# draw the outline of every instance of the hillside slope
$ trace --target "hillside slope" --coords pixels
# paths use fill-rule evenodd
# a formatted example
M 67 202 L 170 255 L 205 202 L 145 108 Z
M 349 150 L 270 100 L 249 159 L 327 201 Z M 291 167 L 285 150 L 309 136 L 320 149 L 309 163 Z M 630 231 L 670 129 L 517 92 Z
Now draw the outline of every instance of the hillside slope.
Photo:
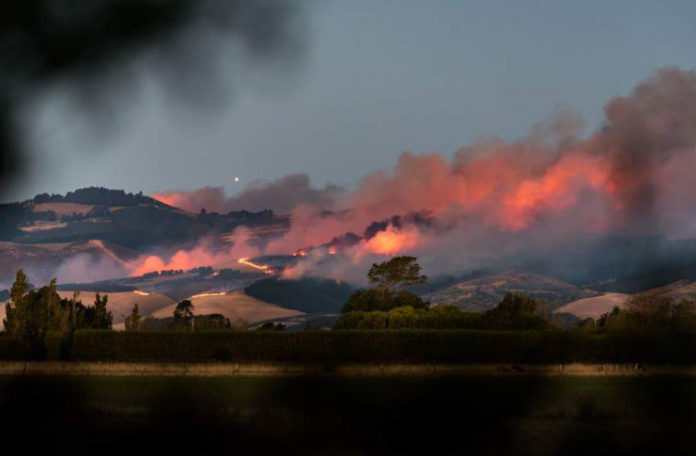
M 568 313 L 576 316 L 582 319 L 590 317 L 595 319 L 600 317 L 601 315 L 612 311 L 614 307 L 623 308 L 626 302 L 632 295 L 621 293 L 607 293 L 599 296 L 584 298 L 577 300 L 555 309 L 554 313 Z
M 228 318 L 235 324 L 251 324 L 262 321 L 302 315 L 302 312 L 288 309 L 256 299 L 247 295 L 242 291 L 235 291 L 227 293 L 206 293 L 189 298 L 194 306 L 194 315 L 220 314 Z M 176 307 L 176 303 L 158 310 L 151 314 L 153 317 L 162 318 L 171 317 Z
M 436 305 L 453 305 L 465 310 L 474 311 L 484 311 L 495 307 L 508 292 L 518 292 L 537 299 L 543 305 L 547 305 L 549 309 L 553 309 L 578 299 L 596 296 L 597 292 L 583 289 L 571 284 L 538 274 L 527 272 L 511 271 L 461 282 L 431 293 L 425 294 L 424 298 Z

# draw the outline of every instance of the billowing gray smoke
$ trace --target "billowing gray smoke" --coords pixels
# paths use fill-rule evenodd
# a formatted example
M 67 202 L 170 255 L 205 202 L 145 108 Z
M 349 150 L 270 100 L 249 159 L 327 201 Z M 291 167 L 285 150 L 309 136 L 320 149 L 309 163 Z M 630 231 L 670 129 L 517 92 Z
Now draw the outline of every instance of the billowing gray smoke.
M 338 198 L 342 195 L 343 191 L 340 187 L 330 184 L 322 188 L 312 187 L 309 176 L 305 174 L 290 174 L 270 182 L 253 182 L 236 195 L 226 197 L 224 187 L 204 187 L 190 192 L 180 191 L 166 191 L 153 194 L 156 199 L 176 207 L 193 212 L 198 212 L 204 209 L 210 212 L 224 213 L 241 210 L 258 211 L 269 209 L 281 214 L 287 214 L 300 205 L 310 205 L 324 209 L 331 209 Z
M 625 213 L 633 223 L 650 223 L 656 216 L 659 193 L 666 183 L 658 181 L 658 173 L 670 159 L 679 154 L 693 153 L 696 147 L 696 74 L 692 71 L 682 71 L 670 68 L 661 70 L 656 77 L 651 78 L 636 87 L 631 96 L 614 98 L 605 106 L 606 120 L 605 127 L 598 131 L 586 147 L 598 154 L 609 156 L 612 165 L 611 178 L 618 198 L 623 202 Z
M 26 167 L 24 146 L 17 114 L 24 104 L 53 84 L 67 84 L 85 108 L 96 114 L 109 109 L 110 98 L 123 96 L 126 90 L 116 91 L 117 84 L 127 89 L 133 75 L 128 71 L 133 60 L 146 54 L 155 61 L 153 78 L 186 102 L 198 103 L 216 98 L 215 66 L 220 57 L 211 45 L 220 41 L 228 40 L 255 59 L 283 56 L 292 59 L 294 54 L 301 51 L 303 32 L 299 18 L 300 6 L 293 0 L 6 0 L 0 3 L 0 192 Z

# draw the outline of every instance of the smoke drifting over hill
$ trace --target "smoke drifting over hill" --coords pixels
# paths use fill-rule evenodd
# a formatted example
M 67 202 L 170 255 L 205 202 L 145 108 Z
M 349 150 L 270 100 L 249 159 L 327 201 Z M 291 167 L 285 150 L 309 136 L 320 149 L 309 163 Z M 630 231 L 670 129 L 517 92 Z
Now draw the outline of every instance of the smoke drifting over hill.
M 234 264 L 239 258 L 265 254 L 298 255 L 297 261 L 282 274 L 294 278 L 310 275 L 360 282 L 369 263 L 392 255 L 409 254 L 417 256 L 428 274 L 467 272 L 474 269 L 527 268 L 578 282 L 593 279 L 588 271 L 598 270 L 601 261 L 626 271 L 639 266 L 644 269 L 659 265 L 683 267 L 696 264 L 694 247 L 666 245 L 662 239 L 696 239 L 696 110 L 696 72 L 666 68 L 636 87 L 629 95 L 612 99 L 606 106 L 606 121 L 599 129 L 584 138 L 577 133 L 578 119 L 564 113 L 541 125 L 519 141 L 486 140 L 457 150 L 450 159 L 438 154 L 419 155 L 403 152 L 392 170 L 374 172 L 364 178 L 353 192 L 342 192 L 331 186 L 321 189 L 312 188 L 306 175 L 291 175 L 265 185 L 255 184 L 227 199 L 222 189 L 208 188 L 191 193 L 171 192 L 158 195 L 159 200 L 193 210 L 273 209 L 290 213 L 290 225 L 259 241 L 243 228 L 225 238 L 233 240 L 235 245 L 211 248 L 204 242 L 167 254 L 147 254 L 127 263 L 131 275 L 159 269 L 186 269 L 214 264 Z M 609 268 L 603 277 L 614 277 L 617 269 Z
M 606 106 L 606 122 L 586 139 L 577 136 L 573 116 L 561 115 L 542 125 L 517 142 L 509 143 L 497 139 L 485 141 L 460 149 L 450 160 L 438 154 L 418 156 L 403 152 L 393 170 L 374 172 L 363 179 L 357 190 L 337 201 L 331 215 L 304 205 L 293 210 L 291 228 L 287 234 L 267 246 L 267 253 L 286 253 L 306 246 L 319 245 L 347 232 L 362 234 L 375 221 L 413 212 L 429 214 L 430 223 L 388 224 L 346 252 L 357 263 L 370 254 L 392 255 L 399 253 L 417 254 L 436 271 L 486 265 L 501 258 L 538 252 L 541 246 L 567 245 L 580 236 L 612 233 L 657 235 L 672 238 L 694 237 L 696 233 L 696 184 L 693 177 L 696 171 L 696 72 L 664 69 L 633 89 L 630 95 L 612 99 Z
M 281 214 L 288 213 L 300 205 L 309 205 L 325 209 L 331 209 L 342 192 L 340 187 L 333 185 L 328 185 L 320 189 L 311 187 L 309 175 L 301 174 L 292 174 L 268 183 L 252 183 L 239 193 L 228 198 L 223 187 L 206 187 L 189 192 L 167 191 L 153 194 L 154 198 L 167 204 L 196 213 L 205 208 L 208 212 L 226 213 L 241 210 L 258 211 L 269 209 Z
M 86 2 L 62 0 L 3 1 L 0 7 L 0 191 L 28 167 L 26 145 L 20 118 L 23 107 L 47 90 L 57 87 L 89 113 L 85 119 L 111 115 L 116 106 L 135 92 L 134 88 L 143 76 L 163 88 L 170 97 L 195 105 L 220 102 L 222 89 L 217 68 L 232 49 L 257 61 L 276 60 L 293 62 L 302 51 L 304 34 L 299 3 L 292 0 L 245 0 L 239 1 L 195 0 L 93 0 Z

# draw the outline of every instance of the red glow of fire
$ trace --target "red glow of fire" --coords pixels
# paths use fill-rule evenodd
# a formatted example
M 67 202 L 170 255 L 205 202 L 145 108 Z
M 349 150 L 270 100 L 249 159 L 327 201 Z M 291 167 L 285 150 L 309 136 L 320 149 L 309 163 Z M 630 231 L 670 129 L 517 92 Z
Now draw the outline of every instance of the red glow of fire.
M 152 198 L 160 202 L 168 205 L 173 207 L 177 207 L 181 204 L 181 199 L 178 194 L 174 193 L 167 194 L 163 193 L 156 193 L 158 192 L 152 194 Z
M 274 274 L 275 272 L 269 265 L 256 263 L 251 261 L 248 257 L 243 257 L 238 260 L 238 263 L 248 266 L 255 269 L 262 270 L 266 274 Z
M 417 230 L 413 229 L 402 231 L 398 230 L 390 225 L 387 229 L 376 234 L 364 243 L 365 247 L 371 252 L 376 254 L 391 255 L 397 254 L 413 248 L 417 246 L 419 241 L 419 235 Z

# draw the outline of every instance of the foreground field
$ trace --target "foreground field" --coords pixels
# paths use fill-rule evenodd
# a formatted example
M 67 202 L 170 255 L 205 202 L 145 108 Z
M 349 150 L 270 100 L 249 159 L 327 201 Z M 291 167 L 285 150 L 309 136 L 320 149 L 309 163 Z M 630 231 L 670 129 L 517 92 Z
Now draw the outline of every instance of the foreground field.
M 690 454 L 696 441 L 696 382 L 687 377 L 633 378 L 505 377 L 490 378 L 459 376 L 431 378 L 367 377 L 345 378 L 308 376 L 300 377 L 247 378 L 123 377 L 0 377 L 0 422 L 4 434 L 28 443 L 34 452 L 85 454 L 336 454 Z
M 437 377 L 454 375 L 472 377 L 519 377 L 530 376 L 553 377 L 624 377 L 671 376 L 696 377 L 696 366 L 621 364 L 502 364 L 498 363 L 480 364 L 393 363 L 325 363 L 321 364 L 212 362 L 204 363 L 104 362 L 6 361 L 0 363 L 0 376 L 11 375 L 132 376 L 165 377 L 283 377 L 315 375 L 338 377 L 380 377 L 387 376 L 406 377 Z

